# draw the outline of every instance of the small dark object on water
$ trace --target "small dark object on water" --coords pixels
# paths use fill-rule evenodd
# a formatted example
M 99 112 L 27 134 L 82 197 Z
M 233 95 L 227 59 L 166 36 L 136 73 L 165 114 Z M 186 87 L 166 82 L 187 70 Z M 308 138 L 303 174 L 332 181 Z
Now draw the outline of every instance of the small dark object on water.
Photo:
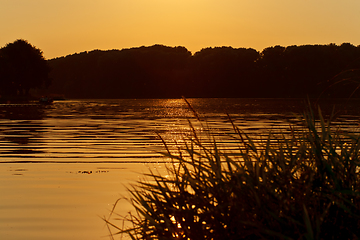
M 53 103 L 53 99 L 48 97 L 42 97 L 39 99 L 39 103 L 42 104 L 52 104 Z
M 78 171 L 78 173 L 87 174 L 92 174 L 92 171 Z

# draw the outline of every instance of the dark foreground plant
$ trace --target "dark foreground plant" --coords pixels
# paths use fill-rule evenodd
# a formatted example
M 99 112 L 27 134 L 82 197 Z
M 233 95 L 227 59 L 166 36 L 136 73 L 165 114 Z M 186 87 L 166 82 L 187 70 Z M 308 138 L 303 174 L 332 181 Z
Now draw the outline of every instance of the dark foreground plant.
M 299 129 L 291 127 L 291 135 L 270 135 L 260 143 L 255 143 L 254 138 L 243 133 L 232 123 L 238 145 L 236 152 L 221 150 L 209 130 L 206 141 L 194 130 L 192 137 L 188 138 L 184 146 L 175 151 L 167 149 L 166 156 L 173 160 L 168 169 L 169 173 L 167 177 L 153 172 L 148 175 L 152 180 L 140 182 L 130 190 L 132 196 L 130 200 L 137 213 L 123 219 L 132 225 L 128 227 L 121 227 L 106 219 L 109 227 L 117 229 L 117 233 L 127 233 L 133 239 L 311 239 L 359 239 L 360 227 L 360 195 L 359 160 L 360 140 L 359 136 L 352 136 L 334 128 L 330 123 L 324 121 L 319 110 L 319 120 L 315 121 L 314 116 L 311 111 L 303 116 L 303 127 Z

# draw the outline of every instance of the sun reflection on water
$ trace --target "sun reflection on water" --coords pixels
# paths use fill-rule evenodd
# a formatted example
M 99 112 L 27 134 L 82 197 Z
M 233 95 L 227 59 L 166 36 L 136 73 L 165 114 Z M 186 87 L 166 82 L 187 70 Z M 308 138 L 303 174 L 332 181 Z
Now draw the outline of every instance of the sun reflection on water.
M 229 113 L 234 123 L 240 130 L 252 133 L 255 139 L 261 140 L 267 131 L 289 133 L 288 125 L 297 121 L 292 112 L 294 104 L 288 101 L 284 103 L 277 101 L 272 105 L 270 100 L 263 101 L 259 100 L 203 99 L 188 99 L 200 117 L 207 122 L 200 123 L 196 120 L 192 111 L 183 99 L 152 99 L 148 100 L 137 99 L 125 100 L 71 100 L 56 102 L 53 106 L 37 109 L 33 106 L 26 108 L 16 106 L 3 108 L 0 105 L 0 154 L 0 231 L 5 232 L 16 240 L 32 237 L 41 240 L 49 239 L 56 235 L 60 239 L 76 240 L 81 239 L 93 239 L 94 231 L 105 237 L 107 232 L 98 214 L 108 215 L 109 205 L 127 191 L 124 185 L 138 180 L 145 171 L 152 170 L 167 173 L 163 163 L 169 160 L 163 157 L 165 150 L 163 143 L 157 134 L 163 138 L 169 148 L 175 150 L 194 138 L 192 131 L 196 131 L 199 138 L 208 139 L 208 133 L 204 129 L 209 126 L 212 130 L 212 136 L 217 139 L 219 147 L 232 151 L 238 147 L 231 124 L 225 113 Z M 344 127 L 344 131 L 359 133 L 359 115 L 348 115 L 336 120 Z M 122 213 L 126 214 L 131 205 L 121 202 Z M 181 221 L 175 223 L 181 230 Z M 212 143 L 203 141 L 204 146 Z

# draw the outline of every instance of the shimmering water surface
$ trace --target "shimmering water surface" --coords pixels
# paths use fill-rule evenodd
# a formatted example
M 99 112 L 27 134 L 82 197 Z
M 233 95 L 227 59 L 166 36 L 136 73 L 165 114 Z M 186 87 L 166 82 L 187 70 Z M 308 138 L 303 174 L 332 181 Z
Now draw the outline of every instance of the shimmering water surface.
M 188 135 L 191 130 L 188 123 L 188 118 L 192 121 L 196 129 L 202 131 L 201 127 L 195 119 L 192 111 L 182 99 L 133 100 L 69 100 L 56 102 L 52 105 L 44 106 L 36 104 L 0 104 L 0 239 L 65 239 L 69 240 L 94 239 L 108 239 L 106 227 L 100 217 L 106 215 L 113 204 L 122 194 L 126 194 L 125 185 L 135 181 L 150 168 L 164 169 L 162 163 L 168 161 L 161 154 L 164 150 L 162 142 L 156 134 L 160 134 L 172 147 L 176 142 L 181 144 L 184 135 Z M 270 130 L 275 132 L 280 130 L 286 132 L 290 122 L 297 124 L 297 117 L 292 113 L 301 113 L 305 105 L 303 100 L 289 99 L 188 99 L 198 114 L 206 119 L 223 146 L 230 148 L 234 143 L 231 136 L 232 128 L 226 112 L 240 129 L 260 136 Z M 336 102 L 336 110 L 341 110 L 342 116 L 335 121 L 346 130 L 358 133 L 359 115 L 359 100 L 348 101 L 323 102 L 324 111 L 328 112 Z M 121 206 L 125 213 L 131 208 L 125 201 Z

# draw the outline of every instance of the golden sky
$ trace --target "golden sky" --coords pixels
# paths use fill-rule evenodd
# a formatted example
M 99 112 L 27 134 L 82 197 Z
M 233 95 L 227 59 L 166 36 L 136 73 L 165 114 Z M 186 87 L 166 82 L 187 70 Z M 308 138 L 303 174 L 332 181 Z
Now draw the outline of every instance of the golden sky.
M 184 46 L 194 53 L 206 47 L 225 46 L 253 48 L 260 51 L 266 47 L 277 45 L 287 46 L 291 45 L 340 43 L 349 42 L 355 45 L 360 45 L 360 0 L 354 0 L 0 0 L 0 48 L 20 38 L 25 39 L 42 50 L 47 59 L 95 49 L 108 50 L 161 44 L 169 46 Z

